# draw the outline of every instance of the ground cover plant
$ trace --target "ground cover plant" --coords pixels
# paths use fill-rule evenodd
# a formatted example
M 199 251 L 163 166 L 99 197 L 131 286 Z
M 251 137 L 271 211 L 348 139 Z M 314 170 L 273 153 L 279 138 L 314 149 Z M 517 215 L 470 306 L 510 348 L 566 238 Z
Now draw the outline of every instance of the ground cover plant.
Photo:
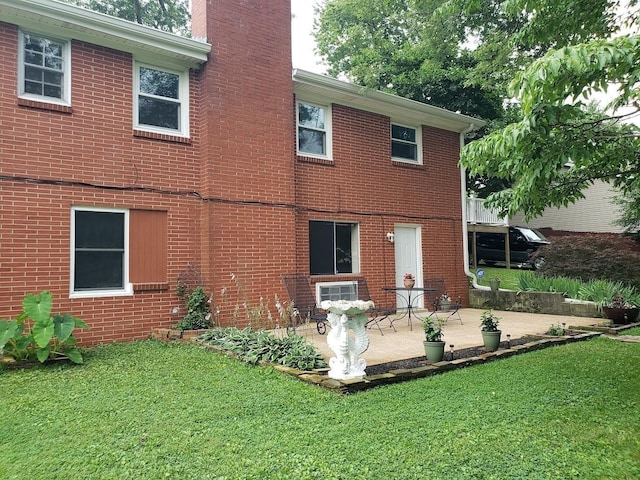
M 213 346 L 233 354 L 241 360 L 251 364 L 266 363 L 274 363 L 301 370 L 309 370 L 328 367 L 321 354 L 301 336 L 295 335 L 286 336 L 281 338 L 266 330 L 239 329 L 234 327 L 212 329 L 199 336 L 198 341 L 204 344 Z
M 75 478 L 144 479 L 423 479 L 560 478 L 565 479 L 640 478 L 640 345 L 602 338 L 538 351 L 425 379 L 377 388 L 349 396 L 340 396 L 266 367 L 254 367 L 193 344 L 167 344 L 152 341 L 111 345 L 88 350 L 82 366 L 59 366 L 1 372 L 0 478 L 59 479 Z

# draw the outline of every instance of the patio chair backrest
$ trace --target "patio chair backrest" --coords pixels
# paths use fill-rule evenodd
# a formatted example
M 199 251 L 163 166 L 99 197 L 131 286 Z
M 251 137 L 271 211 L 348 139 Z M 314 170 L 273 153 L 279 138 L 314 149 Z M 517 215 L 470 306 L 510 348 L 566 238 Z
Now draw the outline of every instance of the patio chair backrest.
M 289 297 L 302 316 L 308 316 L 316 311 L 316 301 L 308 278 L 306 275 L 296 274 L 283 275 L 283 281 Z
M 438 305 L 439 300 L 441 296 L 446 293 L 446 289 L 444 279 L 440 277 L 426 278 L 424 282 L 424 287 L 433 290 L 429 291 L 425 291 L 425 298 L 427 306 L 432 310 L 436 310 Z

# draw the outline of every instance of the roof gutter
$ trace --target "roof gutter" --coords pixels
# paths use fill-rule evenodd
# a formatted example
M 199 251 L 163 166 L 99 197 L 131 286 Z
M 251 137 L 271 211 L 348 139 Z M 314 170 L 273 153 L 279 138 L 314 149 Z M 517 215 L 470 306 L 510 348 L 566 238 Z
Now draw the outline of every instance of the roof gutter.
M 478 284 L 476 275 L 469 270 L 469 251 L 468 232 L 467 213 L 466 170 L 463 166 L 460 169 L 461 193 L 462 215 L 463 247 L 464 269 L 465 275 L 471 279 L 473 288 L 481 290 L 490 290 L 490 287 L 484 286 Z M 467 129 L 460 133 L 460 153 L 465 145 L 464 138 L 465 134 L 466 134 L 478 127 L 472 123 L 470 123 Z

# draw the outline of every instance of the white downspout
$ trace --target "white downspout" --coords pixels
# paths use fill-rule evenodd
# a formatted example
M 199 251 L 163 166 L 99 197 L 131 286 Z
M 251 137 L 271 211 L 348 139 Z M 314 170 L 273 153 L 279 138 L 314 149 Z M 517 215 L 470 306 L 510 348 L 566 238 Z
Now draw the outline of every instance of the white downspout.
M 463 245 L 464 271 L 466 276 L 471 277 L 473 289 L 474 288 L 481 290 L 490 290 L 490 287 L 477 284 L 477 276 L 469 270 L 468 234 L 467 213 L 466 173 L 466 169 L 462 167 L 460 168 L 462 213 Z M 460 153 L 464 146 L 464 135 L 474 129 L 475 125 L 472 122 L 467 129 L 460 133 Z

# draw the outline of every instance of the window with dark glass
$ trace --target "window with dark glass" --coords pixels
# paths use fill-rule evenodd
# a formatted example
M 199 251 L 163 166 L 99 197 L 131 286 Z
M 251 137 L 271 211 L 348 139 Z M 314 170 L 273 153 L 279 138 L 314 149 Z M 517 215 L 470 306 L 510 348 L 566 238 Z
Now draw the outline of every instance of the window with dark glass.
M 414 128 L 393 124 L 391 126 L 391 155 L 393 158 L 418 162 L 418 152 L 417 133 L 415 128 Z
M 139 66 L 138 118 L 138 124 L 176 130 L 181 130 L 180 74 Z
M 325 108 L 305 103 L 299 102 L 298 105 L 297 122 L 298 126 L 298 152 L 303 153 L 322 155 L 327 155 L 327 144 L 326 113 Z
M 22 33 L 22 57 L 21 94 L 40 96 L 64 100 L 66 95 L 65 88 L 65 60 L 66 42 L 50 39 L 43 36 L 34 35 L 29 33 Z
M 125 228 L 125 212 L 90 211 L 86 210 L 74 210 L 74 223 L 75 227 L 74 236 L 74 258 L 73 291 L 124 289 Z
M 310 273 L 316 275 L 326 274 L 355 273 L 355 254 L 354 247 L 356 240 L 355 234 L 358 225 L 347 223 L 340 223 L 325 221 L 311 221 L 309 227 L 310 263 Z

